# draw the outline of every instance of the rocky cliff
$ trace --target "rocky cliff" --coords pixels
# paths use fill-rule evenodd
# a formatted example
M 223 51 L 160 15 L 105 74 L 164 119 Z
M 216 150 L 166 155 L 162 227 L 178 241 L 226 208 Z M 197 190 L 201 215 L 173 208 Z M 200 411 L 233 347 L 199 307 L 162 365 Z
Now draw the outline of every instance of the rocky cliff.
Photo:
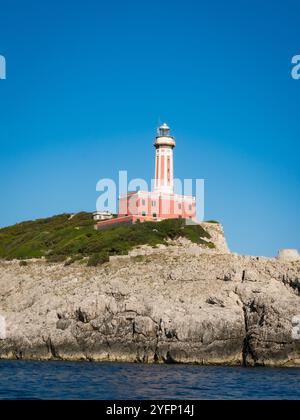
M 0 358 L 87 360 L 103 361 L 166 362 L 212 364 L 286 366 L 300 366 L 300 336 L 298 328 L 300 309 L 300 262 L 241 256 L 229 253 L 219 227 L 208 226 L 215 231 L 215 250 L 198 247 L 186 241 L 160 249 L 136 251 L 126 258 L 115 258 L 103 266 L 92 268 L 78 263 L 68 266 L 61 264 L 50 264 L 43 260 L 30 261 L 27 266 L 20 266 L 19 261 L 0 262 L 0 315 L 1 319 Z

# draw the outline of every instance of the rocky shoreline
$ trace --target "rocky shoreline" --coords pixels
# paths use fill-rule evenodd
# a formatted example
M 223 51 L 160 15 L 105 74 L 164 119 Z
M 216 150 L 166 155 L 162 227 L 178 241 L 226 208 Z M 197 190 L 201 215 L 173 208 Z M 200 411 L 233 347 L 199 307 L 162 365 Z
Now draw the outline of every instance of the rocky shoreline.
M 127 258 L 114 258 L 110 263 L 94 268 L 78 264 L 67 266 L 60 264 L 50 264 L 43 260 L 29 261 L 27 266 L 21 266 L 18 261 L 0 262 L 0 315 L 5 325 L 5 330 L 0 337 L 0 359 L 140 362 L 145 363 L 192 363 L 208 365 L 287 366 L 300 366 L 300 337 L 298 333 L 298 322 L 300 311 L 300 261 L 281 261 L 276 259 L 240 256 L 227 252 L 222 241 L 222 250 L 208 251 L 190 244 L 184 243 L 150 252 L 136 252 Z

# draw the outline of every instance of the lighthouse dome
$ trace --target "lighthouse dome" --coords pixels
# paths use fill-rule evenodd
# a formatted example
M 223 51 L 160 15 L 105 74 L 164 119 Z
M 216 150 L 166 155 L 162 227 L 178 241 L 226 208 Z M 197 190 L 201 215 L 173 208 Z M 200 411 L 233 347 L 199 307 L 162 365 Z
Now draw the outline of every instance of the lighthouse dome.
M 156 147 L 164 146 L 168 146 L 175 147 L 175 141 L 174 137 L 172 137 L 170 133 L 171 131 L 169 126 L 165 123 L 158 128 L 158 136 L 156 137 L 155 146 Z
M 165 123 L 161 125 L 158 129 L 158 135 L 162 137 L 166 137 L 170 136 L 170 127 Z
M 158 128 L 163 129 L 169 129 L 170 131 L 170 126 L 169 128 L 168 124 L 165 123 L 163 124 Z

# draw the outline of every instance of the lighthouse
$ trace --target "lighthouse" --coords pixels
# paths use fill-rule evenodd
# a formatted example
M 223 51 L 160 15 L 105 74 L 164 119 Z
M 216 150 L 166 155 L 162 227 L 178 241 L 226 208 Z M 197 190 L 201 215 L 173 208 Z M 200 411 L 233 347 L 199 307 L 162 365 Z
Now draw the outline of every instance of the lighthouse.
M 118 217 L 111 220 L 105 220 L 97 223 L 96 228 L 103 229 L 121 224 L 133 224 L 137 222 L 157 222 L 167 219 L 184 219 L 196 222 L 196 200 L 194 196 L 181 195 L 174 193 L 174 166 L 173 155 L 176 144 L 175 139 L 171 134 L 170 127 L 165 123 L 157 128 L 157 135 L 154 142 L 155 150 L 155 177 L 152 191 L 142 191 L 140 190 L 129 192 L 119 197 L 119 206 Z
M 176 145 L 175 138 L 170 135 L 170 127 L 166 124 L 162 124 L 158 129 L 158 135 L 156 138 L 154 145 L 156 149 L 155 170 L 155 184 L 154 191 L 167 194 L 174 194 L 174 172 L 173 151 Z

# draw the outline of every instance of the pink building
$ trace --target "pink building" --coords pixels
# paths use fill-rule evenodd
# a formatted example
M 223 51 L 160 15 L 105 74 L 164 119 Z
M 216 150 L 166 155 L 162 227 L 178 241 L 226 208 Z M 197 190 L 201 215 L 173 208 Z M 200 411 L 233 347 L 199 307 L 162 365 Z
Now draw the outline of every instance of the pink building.
M 174 193 L 174 167 L 173 152 L 176 145 L 175 139 L 170 134 L 170 128 L 164 123 L 158 130 L 158 135 L 155 140 L 154 145 L 156 150 L 155 161 L 155 167 L 154 190 L 150 192 L 141 191 L 131 192 L 126 195 L 119 198 L 119 208 L 118 217 L 112 220 L 104 221 L 97 224 L 97 228 L 103 228 L 120 223 L 134 223 L 138 220 L 142 222 L 147 221 L 160 221 L 166 219 L 170 219 L 181 218 L 196 221 L 196 201 L 194 197 L 178 195 Z

